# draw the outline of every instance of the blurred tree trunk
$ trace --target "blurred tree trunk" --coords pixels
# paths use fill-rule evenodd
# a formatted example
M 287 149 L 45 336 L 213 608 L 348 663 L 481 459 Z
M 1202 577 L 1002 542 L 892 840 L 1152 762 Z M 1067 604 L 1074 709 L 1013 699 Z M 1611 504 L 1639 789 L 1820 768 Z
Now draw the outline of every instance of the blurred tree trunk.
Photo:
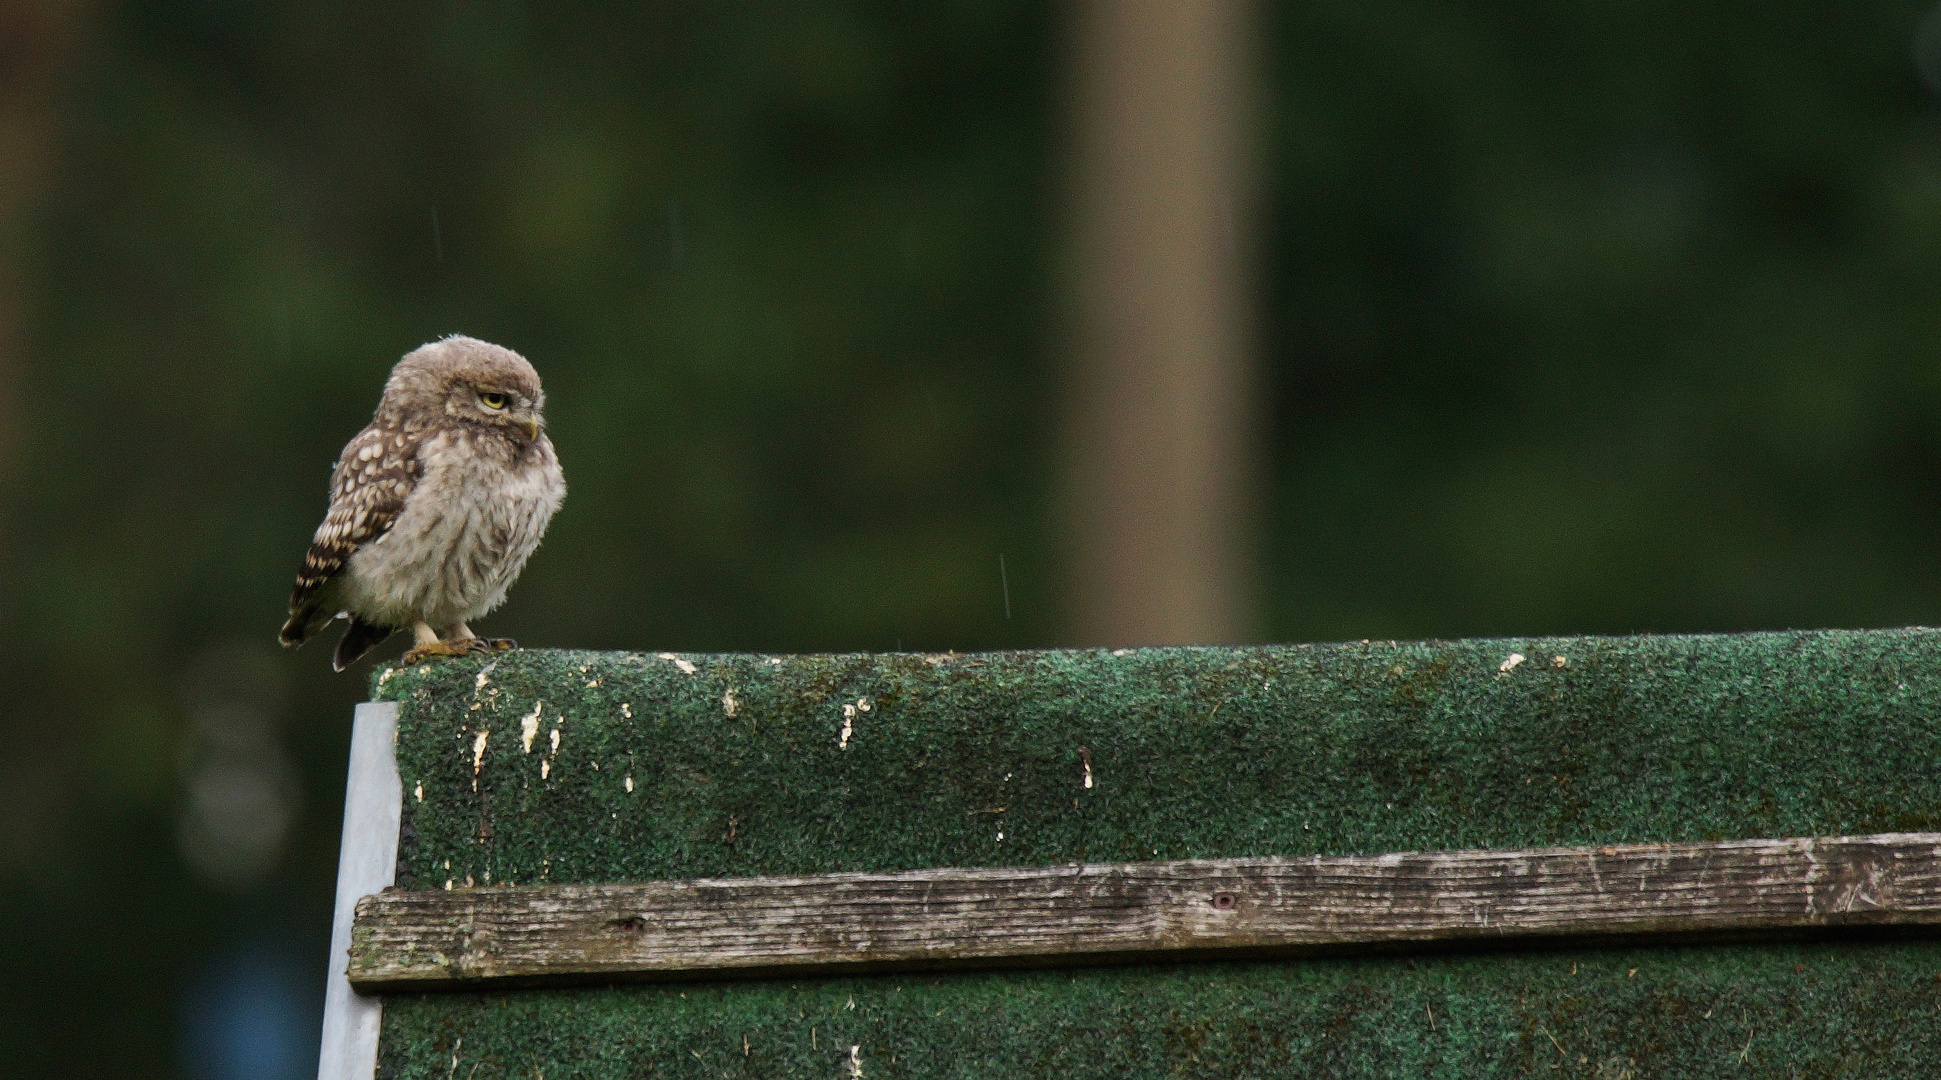
M 56 124 L 60 82 L 85 19 L 84 0 L 0 0 L 0 568 L 7 565 L 12 536 L 7 526 L 15 515 L 7 497 L 14 494 L 22 427 L 22 404 L 27 380 L 26 336 L 33 281 L 36 210 L 51 181 L 56 151 Z M 61 784 L 59 771 L 48 764 L 46 740 L 8 739 L 17 752 L 0 755 L 0 768 L 16 779 L 0 789 L 0 868 L 27 865 L 57 803 L 52 791 Z
M 1255 166 L 1257 20 L 1249 0 L 1081 0 L 1074 12 L 1069 313 L 1073 358 L 1064 416 L 1067 633 L 1072 645 L 1133 645 L 1246 641 L 1256 627 L 1255 511 L 1261 413 L 1255 353 L 1252 221 Z
M 60 77 L 83 22 L 84 0 L 8 0 L 0 5 L 0 485 L 11 474 L 20 436 L 20 410 L 26 366 L 26 322 L 29 303 L 34 211 L 52 173 Z M 5 549 L 7 534 L 0 528 L 0 553 Z

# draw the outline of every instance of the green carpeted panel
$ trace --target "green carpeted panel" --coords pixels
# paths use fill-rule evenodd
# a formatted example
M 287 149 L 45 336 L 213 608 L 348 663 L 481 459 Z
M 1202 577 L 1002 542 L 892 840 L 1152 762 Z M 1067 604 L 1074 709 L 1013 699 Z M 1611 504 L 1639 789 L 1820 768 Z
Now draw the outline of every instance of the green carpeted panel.
M 982 866 L 1941 830 L 1941 632 L 1903 631 L 986 654 L 781 657 L 520 652 L 380 673 L 377 696 L 401 702 L 399 760 L 407 795 L 398 877 L 408 887 Z M 751 1075 L 832 1075 L 856 1043 L 868 1076 L 1555 1075 L 1687 1075 L 1727 1069 L 1769 1076 L 1941 1074 L 1927 1031 L 1941 1002 L 1941 945 L 1852 944 L 1528 953 L 403 997 L 386 1007 L 382 1075 L 412 1077 L 489 1076 Z
M 972 1078 L 1495 1077 L 1932 1077 L 1941 1058 L 1939 953 L 1932 948 L 1870 944 L 1537 953 L 1273 964 L 1231 963 L 1105 970 L 807 981 L 768 985 L 734 983 L 401 998 L 386 1005 L 382 1077 L 847 1077 L 848 1048 L 855 1044 L 866 1078 L 931 1077 Z

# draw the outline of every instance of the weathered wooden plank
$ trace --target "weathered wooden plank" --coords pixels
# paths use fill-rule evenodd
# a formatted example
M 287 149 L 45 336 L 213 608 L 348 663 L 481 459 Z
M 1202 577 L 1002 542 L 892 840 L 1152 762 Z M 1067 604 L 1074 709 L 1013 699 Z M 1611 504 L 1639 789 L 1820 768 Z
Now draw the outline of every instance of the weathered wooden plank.
M 358 902 L 351 952 L 349 981 L 364 992 L 491 985 L 1093 963 L 1194 956 L 1333 953 L 1447 943 L 1572 939 L 1752 937 L 1850 927 L 1941 926 L 1941 833 L 1287 859 L 1267 858 L 991 869 L 947 869 L 802 877 L 384 892 Z

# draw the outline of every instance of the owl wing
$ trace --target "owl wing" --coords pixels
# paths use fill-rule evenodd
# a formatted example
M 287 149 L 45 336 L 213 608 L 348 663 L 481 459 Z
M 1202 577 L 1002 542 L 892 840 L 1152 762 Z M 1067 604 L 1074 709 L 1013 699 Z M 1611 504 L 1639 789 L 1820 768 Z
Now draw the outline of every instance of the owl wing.
M 289 604 L 289 618 L 279 636 L 284 645 L 298 645 L 337 615 L 335 610 L 326 610 L 325 586 L 361 545 L 381 538 L 397 519 L 421 472 L 417 454 L 420 439 L 411 434 L 372 424 L 347 444 L 332 475 L 332 502 L 298 573 Z

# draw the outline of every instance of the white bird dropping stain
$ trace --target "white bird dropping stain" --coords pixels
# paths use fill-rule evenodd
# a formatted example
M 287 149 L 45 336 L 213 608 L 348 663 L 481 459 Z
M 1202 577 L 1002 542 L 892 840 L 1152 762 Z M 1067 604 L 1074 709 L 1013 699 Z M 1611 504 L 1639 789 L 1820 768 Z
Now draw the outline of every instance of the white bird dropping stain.
M 1563 668 L 1567 666 L 1568 662 L 1566 657 L 1562 655 L 1557 655 L 1553 657 L 1553 665 L 1558 668 Z
M 630 793 L 634 790 L 634 779 L 629 775 L 625 777 L 624 784 L 625 790 Z
M 550 732 L 550 754 L 556 756 L 559 749 L 561 738 L 561 729 L 557 726 Z
M 1499 673 L 1507 674 L 1527 659 L 1524 655 L 1516 652 L 1511 652 L 1499 666 Z
M 546 759 L 542 759 L 540 772 L 542 780 L 548 779 L 550 770 L 550 760 Z
M 739 703 L 734 694 L 732 688 L 725 690 L 721 699 L 725 714 L 729 718 L 734 718 L 738 715 Z
M 672 662 L 679 669 L 685 673 L 691 675 L 695 674 L 697 670 L 696 666 L 690 662 L 671 653 L 656 653 L 657 658 Z
M 850 1077 L 854 1080 L 864 1075 L 859 1053 L 860 1045 L 851 1045 L 849 1055 L 849 1059 L 847 1063 Z
M 474 738 L 474 770 L 475 776 L 479 774 L 482 768 L 482 761 L 490 731 L 481 729 Z
M 424 802 L 424 796 L 422 782 L 418 782 L 414 788 L 414 793 L 417 801 Z
M 853 732 L 853 722 L 856 715 L 856 707 L 846 703 L 843 707 L 843 722 L 839 739 L 839 749 L 845 750 Z
M 633 715 L 629 703 L 623 702 L 618 705 L 625 719 L 632 719 Z
M 521 733 L 523 752 L 530 754 L 531 746 L 539 727 L 543 702 L 536 702 L 533 711 L 521 718 Z

